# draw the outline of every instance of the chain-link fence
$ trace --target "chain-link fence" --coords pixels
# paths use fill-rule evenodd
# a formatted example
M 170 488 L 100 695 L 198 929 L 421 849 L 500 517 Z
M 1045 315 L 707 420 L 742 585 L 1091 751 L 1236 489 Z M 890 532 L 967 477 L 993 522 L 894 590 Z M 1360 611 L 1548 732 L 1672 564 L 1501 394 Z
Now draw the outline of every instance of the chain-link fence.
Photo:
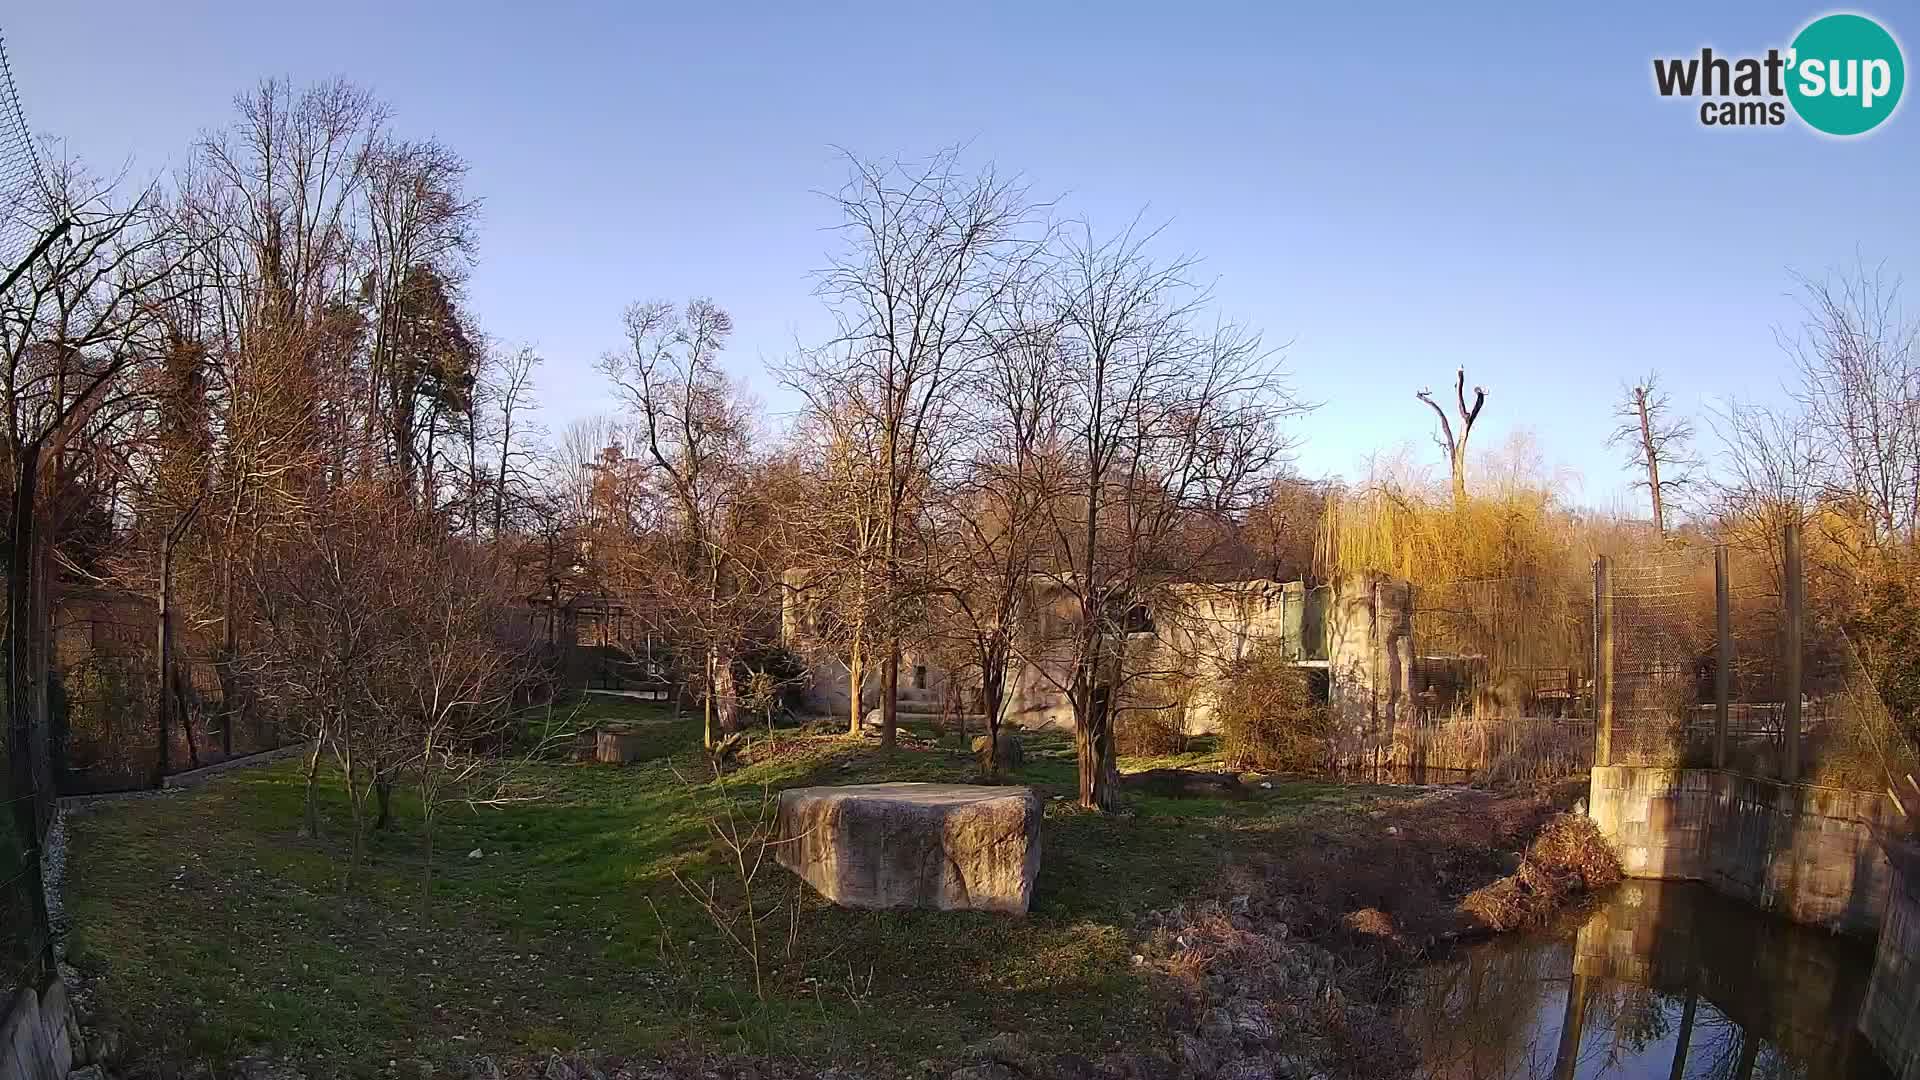
M 50 952 L 50 932 L 45 913 L 38 854 L 51 814 L 51 784 L 46 730 L 31 723 L 30 715 L 15 716 L 0 695 L 0 721 L 4 722 L 5 738 L 0 740 L 0 991 L 31 984 L 46 976 Z M 44 235 L 33 213 L 44 185 L 29 129 L 21 110 L 6 56 L 4 37 L 0 37 L 0 282 L 11 283 Z M 7 648 L 0 646 L 0 680 L 8 676 Z M 19 556 L 6 550 L 5 561 Z
M 1710 676 L 1714 633 L 1713 551 L 1675 545 L 1604 560 L 1596 584 L 1596 607 L 1610 616 L 1601 621 L 1596 648 L 1610 653 L 1603 690 L 1611 717 L 1610 764 L 1711 766 L 1711 733 L 1703 746 L 1694 737 L 1703 670 Z
M 1447 582 L 1419 588 L 1415 602 L 1413 636 L 1417 651 L 1412 670 L 1413 719 L 1395 728 L 1395 763 L 1422 779 L 1470 775 L 1478 779 L 1541 780 L 1582 772 L 1593 764 L 1594 729 L 1591 705 L 1591 606 L 1572 584 L 1528 575 Z
M 1719 544 L 1669 542 L 1652 549 L 1602 559 L 1596 568 L 1594 647 L 1600 685 L 1599 761 L 1603 764 L 1727 769 L 1757 777 L 1869 790 L 1896 788 L 1915 767 L 1912 741 L 1888 711 L 1845 631 L 1842 606 L 1811 585 L 1818 576 L 1803 560 L 1798 526 L 1746 531 Z
M 0 35 L 0 280 L 22 265 L 42 236 L 42 229 L 47 224 L 36 219 L 35 210 L 39 202 L 37 195 L 46 188 L 31 133 L 25 120 L 6 55 L 4 35 Z

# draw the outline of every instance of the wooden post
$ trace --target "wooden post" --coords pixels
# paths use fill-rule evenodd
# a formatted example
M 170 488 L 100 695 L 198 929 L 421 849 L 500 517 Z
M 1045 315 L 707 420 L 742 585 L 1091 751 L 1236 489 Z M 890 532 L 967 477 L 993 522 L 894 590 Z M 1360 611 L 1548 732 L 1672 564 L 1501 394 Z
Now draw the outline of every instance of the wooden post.
M 1602 555 L 1596 560 L 1594 593 L 1595 613 L 1595 685 L 1596 735 L 1595 763 L 1599 766 L 1610 766 L 1614 709 L 1614 657 L 1613 594 L 1610 557 Z
M 1804 577 L 1802 564 L 1800 528 L 1796 522 L 1784 526 L 1783 540 L 1784 564 L 1785 621 L 1783 647 L 1784 687 L 1783 729 L 1784 751 L 1784 780 L 1797 783 L 1801 775 L 1801 745 L 1802 645 L 1804 609 Z
M 1715 549 L 1716 614 L 1717 632 L 1716 706 L 1713 762 L 1715 769 L 1723 769 L 1727 766 L 1731 678 L 1733 659 L 1730 619 L 1730 572 L 1728 546 L 1720 543 Z

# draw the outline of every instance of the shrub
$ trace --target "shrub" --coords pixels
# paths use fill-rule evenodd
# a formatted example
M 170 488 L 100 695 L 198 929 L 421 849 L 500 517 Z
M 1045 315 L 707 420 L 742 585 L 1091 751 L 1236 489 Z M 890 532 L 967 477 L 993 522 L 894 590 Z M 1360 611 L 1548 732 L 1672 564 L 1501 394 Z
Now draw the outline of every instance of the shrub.
M 1230 666 L 1223 679 L 1217 713 L 1225 758 L 1230 768 L 1309 773 L 1326 771 L 1330 760 L 1331 717 L 1325 703 L 1315 700 L 1309 682 L 1309 672 L 1286 659 L 1278 643 L 1264 644 Z
M 1142 679 L 1129 685 L 1115 723 L 1115 742 L 1117 751 L 1123 755 L 1149 757 L 1184 753 L 1188 748 L 1187 707 L 1191 689 L 1189 679 Z

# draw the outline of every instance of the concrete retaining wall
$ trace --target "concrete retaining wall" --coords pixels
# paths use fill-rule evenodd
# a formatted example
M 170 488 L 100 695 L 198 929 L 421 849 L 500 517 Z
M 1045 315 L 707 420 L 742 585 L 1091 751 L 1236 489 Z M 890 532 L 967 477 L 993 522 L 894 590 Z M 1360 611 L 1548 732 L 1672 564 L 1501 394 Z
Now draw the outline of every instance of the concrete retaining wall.
M 16 992 L 0 1025 L 0 1080 L 64 1080 L 73 1064 L 78 1033 L 64 984 L 55 979 L 41 992 L 25 987 Z
M 1897 822 L 1896 812 L 1884 795 L 1779 783 L 1713 770 L 1612 766 L 1592 769 L 1589 815 L 1619 853 L 1628 877 L 1703 881 L 1722 893 L 1798 922 L 1840 932 L 1871 935 L 1880 928 L 1893 873 L 1880 843 Z
M 1920 1080 L 1920 847 L 1907 843 L 1890 844 L 1887 851 L 1895 872 L 1877 947 L 1873 975 L 1860 1020 L 1860 1029 L 1884 1060 L 1897 1080 Z

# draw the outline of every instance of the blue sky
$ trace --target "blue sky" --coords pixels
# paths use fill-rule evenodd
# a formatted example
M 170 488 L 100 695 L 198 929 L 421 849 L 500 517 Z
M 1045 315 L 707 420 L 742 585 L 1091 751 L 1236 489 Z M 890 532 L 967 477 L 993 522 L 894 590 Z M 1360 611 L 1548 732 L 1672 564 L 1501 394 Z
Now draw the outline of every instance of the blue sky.
M 401 133 L 439 136 L 468 158 L 485 214 L 470 300 L 489 333 L 542 350 L 547 424 L 609 407 L 592 359 L 617 341 L 619 311 L 632 299 L 711 295 L 737 317 L 732 363 L 777 411 L 790 402 L 759 369 L 824 328 L 810 285 L 834 219 L 819 192 L 845 178 L 835 145 L 877 157 L 969 142 L 971 157 L 1017 171 L 1100 227 L 1119 228 L 1139 212 L 1166 223 L 1165 252 L 1201 256 L 1223 312 L 1285 343 L 1299 390 L 1326 405 L 1299 426 L 1305 472 L 1353 474 L 1365 452 L 1406 442 L 1437 463 L 1416 388 L 1447 383 L 1458 363 L 1492 392 L 1476 441 L 1492 446 L 1517 427 L 1534 430 L 1550 462 L 1579 470 L 1581 500 L 1606 504 L 1625 490 L 1618 457 L 1602 446 L 1619 383 L 1654 367 L 1688 411 L 1729 394 L 1777 395 L 1786 369 L 1773 330 L 1798 318 L 1790 275 L 1869 261 L 1920 275 L 1920 212 L 1911 193 L 1920 164 L 1920 120 L 1911 105 L 1866 139 L 1824 140 L 1804 128 L 1709 130 L 1691 105 L 1654 95 L 1653 56 L 1765 52 L 1827 8 L 1802 4 L 1511 4 L 1440 13 L 1437 5 L 907 4 L 655 5 L 604 3 L 95 3 L 15 3 L 0 19 L 30 121 L 95 164 L 153 176 L 179 163 L 196 133 L 228 122 L 233 96 L 264 76 L 352 78 L 390 101 Z M 1888 4 L 1864 8 L 1909 43 L 1920 40 L 1920 12 Z

